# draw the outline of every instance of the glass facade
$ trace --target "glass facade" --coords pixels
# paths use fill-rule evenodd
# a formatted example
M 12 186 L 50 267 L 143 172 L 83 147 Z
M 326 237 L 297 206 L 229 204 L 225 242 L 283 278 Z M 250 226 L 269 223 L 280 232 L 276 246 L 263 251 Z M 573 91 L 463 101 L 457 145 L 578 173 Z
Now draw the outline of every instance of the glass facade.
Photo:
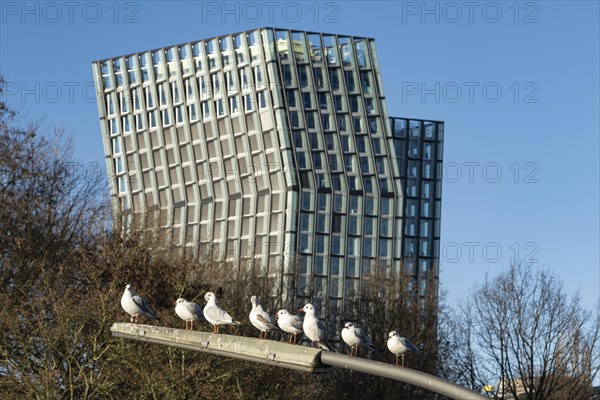
M 210 254 L 217 260 L 262 264 L 275 276 L 293 276 L 297 283 L 293 296 L 299 305 L 311 300 L 318 309 L 340 310 L 343 301 L 357 298 L 360 287 L 376 268 L 409 274 L 417 279 L 438 273 L 443 122 L 388 118 L 374 39 L 269 28 L 264 28 L 100 61 L 93 63 L 95 81 L 102 95 L 98 96 L 98 107 L 115 214 L 127 225 L 152 217 L 159 224 L 161 236 L 179 245 L 185 252 Z

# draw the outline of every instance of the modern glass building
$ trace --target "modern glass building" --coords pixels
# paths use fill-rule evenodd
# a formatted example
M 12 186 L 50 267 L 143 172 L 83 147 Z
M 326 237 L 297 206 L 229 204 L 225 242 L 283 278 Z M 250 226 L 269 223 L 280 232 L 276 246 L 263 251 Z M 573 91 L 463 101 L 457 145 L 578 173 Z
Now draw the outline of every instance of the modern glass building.
M 344 299 L 355 297 L 374 267 L 414 276 L 415 293 L 424 292 L 425 278 L 438 275 L 443 127 L 443 122 L 389 118 L 374 40 L 370 38 L 263 28 L 93 62 L 94 78 L 99 89 L 98 106 L 115 215 L 127 226 L 151 219 L 159 225 L 160 236 L 179 246 L 183 251 L 228 260 L 241 267 L 250 263 L 262 265 L 269 276 L 293 280 L 297 305 L 309 299 L 319 307 L 340 308 Z

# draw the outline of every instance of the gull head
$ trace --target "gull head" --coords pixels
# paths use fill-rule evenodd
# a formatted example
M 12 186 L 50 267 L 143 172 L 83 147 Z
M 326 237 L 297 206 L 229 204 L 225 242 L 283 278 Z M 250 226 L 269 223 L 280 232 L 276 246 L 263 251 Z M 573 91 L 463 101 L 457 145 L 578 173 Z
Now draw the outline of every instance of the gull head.
M 250 299 L 252 304 L 255 305 L 260 304 L 260 300 L 257 296 L 253 295 Z
M 395 337 L 398 336 L 397 332 L 395 331 L 391 331 L 388 336 L 389 336 L 389 338 Z
M 206 301 L 210 301 L 211 299 L 215 299 L 215 294 L 212 292 L 207 292 L 204 297 L 204 298 Z
M 347 322 L 345 325 L 345 328 L 350 328 L 354 326 L 355 325 L 351 322 Z
M 182 303 L 186 302 L 186 300 L 182 298 L 178 298 L 176 301 L 176 304 L 184 304 Z
M 300 311 L 307 313 L 312 312 L 310 313 L 314 313 L 314 308 L 312 304 L 308 303 L 305 306 L 299 310 Z
M 279 311 L 278 312 L 276 316 L 278 320 L 279 317 L 282 317 L 286 315 L 289 315 L 288 311 L 284 309 L 283 309 Z
M 129 284 L 126 285 L 126 290 L 130 290 L 131 289 L 131 285 Z

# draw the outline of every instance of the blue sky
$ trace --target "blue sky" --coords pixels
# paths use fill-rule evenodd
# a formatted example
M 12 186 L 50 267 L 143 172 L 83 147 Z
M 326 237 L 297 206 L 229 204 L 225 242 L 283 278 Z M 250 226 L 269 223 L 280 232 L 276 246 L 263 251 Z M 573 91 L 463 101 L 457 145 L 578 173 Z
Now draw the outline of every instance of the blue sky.
M 102 1 L 40 2 L 4 1 L 0 3 L 0 72 L 9 84 L 5 100 L 33 119 L 45 118 L 47 127 L 62 126 L 74 139 L 76 156 L 84 163 L 103 163 L 103 152 L 92 82 L 91 61 L 263 26 L 368 36 L 376 39 L 389 115 L 446 121 L 441 258 L 441 280 L 451 303 L 484 279 L 486 273 L 494 274 L 516 257 L 553 269 L 564 281 L 568 292 L 580 291 L 586 306 L 591 307 L 600 294 L 599 128 L 599 3 L 595 1 L 452 2 L 392 1 L 203 2 L 179 1 Z

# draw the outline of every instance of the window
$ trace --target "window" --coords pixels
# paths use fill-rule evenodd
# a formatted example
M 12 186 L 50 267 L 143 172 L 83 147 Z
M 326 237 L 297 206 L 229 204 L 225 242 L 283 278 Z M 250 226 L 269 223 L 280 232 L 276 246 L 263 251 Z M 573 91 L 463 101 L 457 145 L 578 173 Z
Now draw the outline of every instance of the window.
M 135 115 L 136 130 L 138 131 L 142 131 L 144 128 L 144 118 L 142 113 Z
M 211 75 L 212 87 L 214 95 L 215 94 L 219 94 L 221 90 L 220 79 L 219 75 L 216 73 Z
M 374 183 L 374 178 L 372 177 L 366 177 L 363 179 L 364 189 L 366 193 L 374 193 L 375 186 Z
M 380 203 L 380 214 L 384 216 L 388 216 L 391 215 L 390 211 L 391 211 L 390 207 L 391 203 L 391 199 L 389 198 L 381 198 Z
M 347 242 L 347 255 L 352 256 L 352 255 L 357 256 L 359 251 L 359 239 L 354 237 L 348 237 Z M 348 267 L 350 265 L 349 261 L 348 263 Z
M 141 71 L 142 80 L 143 82 L 147 82 L 149 80 L 148 67 L 147 54 L 143 54 L 138 57 L 138 59 Z
M 267 104 L 266 100 L 265 91 L 261 91 L 257 93 L 257 94 L 259 106 L 260 109 L 264 109 L 267 108 Z
M 263 80 L 263 74 L 260 66 L 254 66 L 253 68 L 254 78 L 255 88 L 258 89 L 263 88 L 264 83 Z
M 112 119 L 110 120 L 109 121 L 109 130 L 111 135 L 117 135 L 118 133 L 118 127 L 117 120 L 113 119 Z
M 201 56 L 202 58 L 200 43 L 194 43 L 192 47 L 192 51 L 194 59 L 195 66 L 197 71 L 201 71 L 203 66 L 202 65 Z
M 134 111 L 139 111 L 141 110 L 141 106 L 139 93 L 139 89 L 133 89 L 132 92 L 132 99 Z
M 106 97 L 107 110 L 107 114 L 110 116 L 115 114 L 114 105 L 113 103 L 111 94 L 107 94 Z
M 329 212 L 328 205 L 328 201 L 329 197 L 325 194 L 321 193 L 319 193 L 317 197 L 317 207 L 318 211 L 320 211 Z
M 366 217 L 365 220 L 365 226 L 364 231 L 365 229 L 365 235 L 373 235 L 374 227 L 374 218 L 368 217 Z
M 379 132 L 379 123 L 378 118 L 374 117 L 369 117 L 368 119 L 369 125 L 369 129 L 371 134 L 375 134 Z
M 234 96 L 230 98 L 229 99 L 230 113 L 233 114 L 235 114 L 239 113 L 238 100 L 237 96 Z
M 326 219 L 327 221 L 327 215 L 325 214 L 317 214 L 317 222 L 316 231 L 322 233 L 328 233 L 327 230 Z
M 289 90 L 287 91 L 286 91 L 288 103 L 288 107 L 292 108 L 296 108 L 297 106 L 297 92 L 293 90 Z
M 358 230 L 358 217 L 356 216 L 351 215 L 348 219 L 348 233 L 351 234 L 357 235 L 360 234 Z
M 251 94 L 248 94 L 244 96 L 244 106 L 246 113 L 250 112 L 254 110 L 254 102 Z
M 235 82 L 233 75 L 233 71 L 230 70 L 230 71 L 225 72 L 225 75 L 227 84 L 227 88 L 229 93 L 232 93 L 236 91 Z
M 353 92 L 357 91 L 356 83 L 355 80 L 354 75 L 352 71 L 345 71 L 345 78 L 347 90 L 349 92 Z
M 362 118 L 360 117 L 354 117 L 353 120 L 354 125 L 354 129 L 356 133 L 364 133 L 363 126 Z
M 163 109 L 165 110 L 161 110 L 162 122 L 164 127 L 171 125 L 171 122 L 170 113 L 168 109 Z
M 331 254 L 339 255 L 343 254 L 341 249 L 342 243 L 342 238 L 335 235 L 331 237 Z M 332 257 L 331 262 L 331 275 L 339 275 L 339 258 Z
M 298 167 L 299 169 L 303 169 L 307 168 L 305 152 L 297 152 L 296 155 L 297 155 Z
M 375 155 L 381 155 L 383 154 L 381 148 L 381 140 L 378 138 L 372 138 L 372 142 L 371 142 L 373 147 L 373 151 Z
M 215 107 L 217 115 L 217 117 L 221 117 L 225 115 L 224 105 L 223 104 L 223 100 L 221 99 L 219 99 L 215 101 Z
M 211 115 L 210 108 L 210 103 L 208 102 L 203 102 L 202 105 L 202 110 L 204 119 L 209 119 Z
M 146 105 L 148 109 L 153 108 L 155 107 L 152 90 L 151 89 L 150 87 L 146 87 L 145 89 L 146 101 Z
M 347 121 L 347 117 L 343 115 L 337 115 L 337 117 L 338 127 L 339 131 L 346 131 L 348 130 Z
M 248 89 L 249 85 L 249 81 L 248 76 L 247 67 L 242 69 L 239 72 L 240 76 L 241 88 L 242 90 L 247 89 Z
M 286 88 L 292 87 L 296 86 L 294 84 L 291 70 L 290 65 L 284 64 L 281 66 L 282 70 L 282 75 L 284 84 Z
M 308 92 L 303 92 L 302 95 L 304 108 L 307 109 L 313 109 L 314 107 L 314 103 L 312 99 L 312 93 Z
M 122 118 L 123 130 L 126 134 L 127 133 L 131 132 L 131 129 L 130 116 L 126 116 Z
M 338 212 L 340 213 L 344 212 L 344 200 L 343 196 L 339 195 L 334 195 L 334 212 Z
M 310 232 L 311 230 L 311 223 L 310 218 L 311 214 L 307 213 L 301 213 L 300 220 L 300 230 L 303 232 Z
M 196 107 L 196 104 L 192 104 L 188 106 L 188 110 L 190 121 L 193 122 L 199 120 L 198 115 Z
M 115 73 L 115 77 L 117 85 L 118 86 L 122 86 L 124 82 L 123 77 L 123 71 L 121 63 L 121 59 L 117 59 L 113 61 L 113 69 Z
M 381 218 L 380 221 L 380 235 L 386 237 L 391 237 L 391 226 L 390 219 L 388 218 Z
M 344 97 L 340 95 L 334 95 L 333 100 L 334 105 L 336 113 L 337 112 L 346 112 L 347 110 Z
M 166 94 L 165 85 L 164 83 L 159 85 L 159 102 L 161 106 L 167 105 L 167 101 Z
M 375 105 L 374 99 L 370 98 L 365 98 L 364 100 L 365 104 L 365 108 L 367 113 L 367 115 L 373 115 L 377 114 L 376 103 Z
M 208 99 L 211 95 L 211 89 L 210 85 L 208 85 L 206 81 L 206 77 L 202 76 L 198 78 L 198 82 L 200 90 L 200 96 L 201 100 L 205 100 Z
M 189 78 L 185 80 L 186 94 L 186 98 L 187 102 L 190 102 L 196 99 L 195 98 L 193 87 L 192 80 L 193 79 Z
M 372 80 L 371 76 L 369 72 L 361 72 L 360 74 L 361 78 L 361 82 L 362 86 L 363 94 L 373 94 L 373 89 Z
M 176 109 L 175 110 L 176 124 L 183 124 L 184 120 L 183 115 L 182 106 L 178 106 L 174 108 Z
M 335 233 L 341 233 L 342 231 L 342 216 L 340 215 L 335 214 L 334 216 L 333 214 L 332 225 L 332 232 Z
M 323 74 L 323 69 L 321 68 L 314 68 L 313 70 L 314 74 L 315 86 L 318 90 L 320 89 L 324 89 L 325 87 L 325 82 Z
M 350 108 L 351 112 L 356 113 L 360 112 L 359 101 L 359 96 L 356 96 L 354 95 L 349 97 L 350 101 Z
M 164 69 L 162 63 L 162 52 L 159 50 L 152 52 L 152 60 L 154 68 L 155 78 L 158 80 L 162 79 L 165 77 L 164 73 Z
M 127 113 L 129 110 L 128 101 L 129 103 L 128 93 L 126 92 L 120 92 L 119 95 L 120 112 L 123 114 L 123 113 Z
M 308 67 L 306 66 L 298 66 L 298 77 L 300 84 L 301 88 L 308 88 L 309 86 L 308 71 Z
M 171 93 L 173 101 L 174 104 L 178 104 L 182 102 L 182 97 L 180 96 L 180 92 L 178 83 L 175 81 L 173 82 L 171 82 Z
M 115 155 L 121 153 L 121 149 L 120 142 L 118 138 L 119 137 L 116 137 L 112 139 L 113 149 L 113 154 Z
M 340 80 L 341 82 L 340 75 L 340 70 L 338 69 L 331 69 L 330 72 L 330 78 L 332 90 L 335 92 L 340 90 Z
M 364 256 L 373 256 L 373 240 L 369 238 L 365 238 L 363 241 L 364 247 Z M 367 261 L 369 260 L 364 260 Z
M 149 125 L 150 129 L 155 128 L 156 128 L 156 111 L 151 111 L 148 113 Z

